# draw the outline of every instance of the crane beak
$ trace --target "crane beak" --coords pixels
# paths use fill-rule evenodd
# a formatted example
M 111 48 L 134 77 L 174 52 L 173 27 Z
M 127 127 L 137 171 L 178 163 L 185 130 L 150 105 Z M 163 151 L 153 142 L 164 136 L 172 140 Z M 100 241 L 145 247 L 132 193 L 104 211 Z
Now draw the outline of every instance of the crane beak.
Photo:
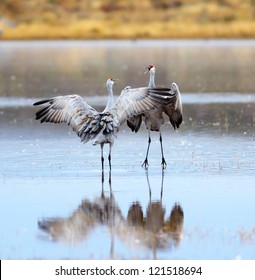
M 111 80 L 115 83 L 113 84 L 117 84 L 117 81 L 119 81 L 119 79 L 113 79 Z
M 147 66 L 145 67 L 143 67 L 147 70 L 143 73 L 146 74 L 149 72 L 150 68 Z

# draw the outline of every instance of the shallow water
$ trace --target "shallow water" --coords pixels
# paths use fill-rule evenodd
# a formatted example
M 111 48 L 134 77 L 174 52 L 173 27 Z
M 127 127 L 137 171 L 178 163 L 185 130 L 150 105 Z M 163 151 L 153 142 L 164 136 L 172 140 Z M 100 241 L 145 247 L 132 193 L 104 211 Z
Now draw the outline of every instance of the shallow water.
M 47 42 L 41 41 L 1 42 L 0 49 L 1 64 L 0 87 L 0 96 L 14 97 L 27 97 L 34 98 L 72 93 L 78 93 L 88 96 L 105 96 L 105 82 L 109 76 L 120 80 L 114 92 L 118 92 L 126 86 L 139 87 L 147 84 L 148 77 L 144 75 L 144 66 L 151 64 L 155 65 L 157 69 L 156 86 L 169 86 L 172 81 L 178 82 L 181 92 L 207 93 L 220 93 L 224 92 L 237 93 L 254 93 L 254 78 L 255 68 L 254 64 L 255 50 L 255 40 L 222 40 L 216 41 L 212 40 L 197 40 L 193 41 L 185 40 L 169 41 L 165 40 L 147 41 L 57 41 Z
M 1 204 L 0 259 L 191 259 L 255 259 L 254 187 L 255 183 L 255 107 L 254 90 L 251 86 L 251 78 L 254 73 L 254 66 L 248 58 L 255 52 L 255 44 L 250 41 L 237 41 L 232 44 L 221 42 L 186 42 L 183 47 L 180 41 L 168 42 L 162 47 L 161 42 L 151 43 L 147 46 L 142 42 L 127 43 L 97 42 L 95 54 L 92 43 L 59 42 L 7 43 L 0 46 L 0 51 L 15 59 L 8 62 L 6 56 L 1 56 L 1 70 L 6 76 L 1 75 L 0 120 L 0 190 Z M 90 80 L 88 102 L 101 109 L 105 101 L 104 88 L 105 72 L 122 73 L 115 92 L 121 89 L 126 81 L 134 79 L 134 84 L 138 84 L 133 71 L 169 53 L 174 64 L 180 86 L 186 90 L 182 91 L 184 115 L 184 122 L 177 133 L 166 123 L 163 130 L 163 140 L 165 156 L 168 165 L 163 174 L 161 169 L 160 147 L 157 133 L 152 133 L 152 140 L 148 173 L 141 166 L 145 156 L 147 141 L 147 133 L 144 127 L 135 135 L 124 125 L 121 130 L 112 150 L 112 184 L 108 183 L 108 164 L 105 160 L 105 183 L 101 185 L 100 156 L 100 147 L 94 147 L 89 143 L 83 145 L 72 131 L 64 125 L 41 124 L 33 119 L 36 109 L 30 105 L 40 97 L 67 93 L 72 86 L 83 92 Z M 221 79 L 211 86 L 212 77 L 205 71 L 210 63 L 202 59 L 208 55 L 207 50 L 214 59 L 226 53 L 228 58 L 223 65 L 215 61 L 218 69 L 224 71 L 225 85 Z M 186 67 L 189 63 L 201 70 L 201 80 L 207 90 L 199 91 L 199 85 L 185 79 L 192 66 Z M 160 60 L 158 70 L 162 73 L 172 71 Z M 137 58 L 132 70 L 128 62 L 131 56 Z M 176 63 L 180 51 L 185 57 L 180 65 Z M 62 82 L 51 75 L 50 71 L 58 72 Z M 139 79 L 145 82 L 147 78 L 140 69 Z M 124 47 L 130 52 L 126 59 L 121 51 Z M 159 74 L 159 83 L 165 84 L 167 79 Z M 69 67 L 55 66 L 55 59 Z M 98 96 L 92 96 L 95 82 L 101 80 L 94 91 Z M 101 59 L 95 60 L 100 49 Z M 238 61 L 232 60 L 238 51 Z M 142 49 L 145 53 L 142 60 L 140 55 Z M 108 146 L 104 152 L 107 160 Z M 149 61 L 150 54 L 154 54 L 153 59 Z M 239 75 L 233 76 L 233 71 L 237 71 Z M 85 73 L 76 74 L 85 68 Z M 250 82 L 239 84 L 244 79 Z M 88 81 L 84 86 L 84 75 Z M 28 60 L 29 54 L 34 59 Z M 17 86 L 18 79 L 22 85 Z

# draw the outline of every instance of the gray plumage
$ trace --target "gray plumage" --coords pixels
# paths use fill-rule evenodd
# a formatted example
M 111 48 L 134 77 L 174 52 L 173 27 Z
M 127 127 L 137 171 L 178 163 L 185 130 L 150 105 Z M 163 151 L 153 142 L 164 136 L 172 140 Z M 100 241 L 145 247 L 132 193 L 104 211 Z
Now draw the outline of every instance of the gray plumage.
M 162 138 L 161 131 L 161 127 L 164 123 L 164 119 L 163 112 L 168 116 L 170 122 L 174 129 L 178 129 L 182 121 L 182 105 L 180 92 L 177 83 L 172 83 L 170 88 L 164 88 L 164 92 L 168 92 L 170 98 L 169 98 L 167 103 L 163 103 L 154 110 L 150 111 L 146 111 L 146 112 L 136 116 L 131 117 L 127 120 L 127 124 L 133 132 L 137 132 L 139 131 L 143 118 L 149 133 L 148 144 L 146 155 L 146 157 L 142 165 L 146 168 L 148 167 L 148 156 L 150 144 L 151 142 L 150 131 L 159 131 L 160 135 L 159 141 L 160 139 L 162 158 L 162 168 L 166 168 L 166 162 L 164 158 L 163 151 Z M 156 70 L 154 66 L 150 65 L 146 67 L 147 71 L 145 73 L 150 72 L 150 77 L 149 81 L 148 88 L 153 89 L 151 88 L 156 88 L 155 83 L 155 74 Z M 159 90 L 159 88 L 156 89 Z

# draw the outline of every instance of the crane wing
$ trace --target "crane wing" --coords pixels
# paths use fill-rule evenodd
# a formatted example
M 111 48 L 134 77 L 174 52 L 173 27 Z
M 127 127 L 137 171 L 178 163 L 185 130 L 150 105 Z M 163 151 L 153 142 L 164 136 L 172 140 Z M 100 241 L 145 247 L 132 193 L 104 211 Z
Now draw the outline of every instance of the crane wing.
M 35 106 L 42 105 L 46 106 L 40 110 L 36 114 L 36 119 L 40 119 L 42 124 L 44 122 L 61 123 L 66 123 L 79 135 L 79 130 L 84 123 L 93 118 L 94 115 L 99 114 L 94 108 L 87 104 L 87 103 L 81 96 L 77 95 L 68 95 L 66 96 L 60 96 L 47 99 L 39 101 L 33 104 Z
M 163 111 L 168 115 L 170 122 L 172 125 L 174 129 L 179 128 L 179 127 L 182 122 L 182 105 L 181 96 L 178 85 L 176 83 L 172 83 L 171 88 L 171 92 L 175 98 L 174 99 L 173 98 L 174 102 L 172 102 L 163 107 Z
M 139 115 L 145 113 L 143 112 L 151 111 L 156 108 L 162 105 L 166 105 L 171 97 L 169 94 L 169 88 L 168 91 L 164 88 L 156 88 L 152 89 L 145 87 L 132 89 L 131 87 L 126 87 L 121 93 L 114 103 L 111 111 L 114 116 L 118 121 L 120 126 L 125 120 L 131 117 Z

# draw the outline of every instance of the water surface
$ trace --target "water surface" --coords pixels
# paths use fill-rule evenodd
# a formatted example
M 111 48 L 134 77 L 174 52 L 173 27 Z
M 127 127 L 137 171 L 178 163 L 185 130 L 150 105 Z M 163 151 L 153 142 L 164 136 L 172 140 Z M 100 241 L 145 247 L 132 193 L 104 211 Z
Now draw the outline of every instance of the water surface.
M 156 83 L 159 87 L 169 85 L 173 81 L 178 83 L 182 92 L 193 92 L 197 93 L 214 92 L 254 93 L 254 73 L 255 41 L 230 41 L 226 40 L 214 41 L 207 40 L 189 41 L 184 40 L 174 41 L 157 41 L 59 41 L 47 42 L 41 41 L 25 42 L 1 42 L 0 49 L 1 64 L 0 89 L 0 96 L 17 97 L 37 97 L 71 93 L 80 93 L 87 96 L 96 95 L 105 95 L 104 84 L 108 77 L 118 78 L 119 82 L 115 92 L 119 92 L 126 86 L 139 87 L 147 84 L 147 78 L 144 74 L 144 66 L 151 64 L 155 65 L 157 69 Z

